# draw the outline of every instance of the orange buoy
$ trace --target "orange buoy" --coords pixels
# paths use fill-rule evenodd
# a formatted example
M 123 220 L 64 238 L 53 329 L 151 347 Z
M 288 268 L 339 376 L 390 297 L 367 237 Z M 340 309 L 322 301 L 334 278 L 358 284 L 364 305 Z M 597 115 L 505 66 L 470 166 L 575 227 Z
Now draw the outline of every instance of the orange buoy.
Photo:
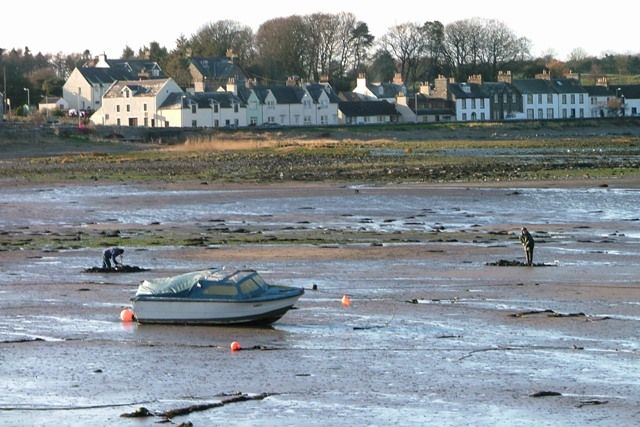
M 241 350 L 241 346 L 239 342 L 237 341 L 233 341 L 230 346 L 231 351 L 234 352 L 239 351 Z
M 342 298 L 342 305 L 346 307 L 350 306 L 351 303 L 350 298 L 349 296 L 345 294 Z
M 126 308 L 122 310 L 120 314 L 120 318 L 122 322 L 130 322 L 134 321 L 135 317 L 134 313 L 131 309 L 127 308 Z

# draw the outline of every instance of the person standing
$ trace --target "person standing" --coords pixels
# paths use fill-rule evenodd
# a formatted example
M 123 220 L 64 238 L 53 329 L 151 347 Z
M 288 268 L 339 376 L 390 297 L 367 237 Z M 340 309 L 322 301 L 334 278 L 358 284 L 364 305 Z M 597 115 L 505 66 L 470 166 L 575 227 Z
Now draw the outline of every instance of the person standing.
M 532 266 L 533 264 L 534 240 L 532 236 L 528 231 L 526 227 L 522 227 L 521 231 L 520 240 L 521 244 L 522 244 L 525 251 L 526 259 L 526 266 Z
M 114 268 L 123 265 L 117 259 L 118 256 L 122 257 L 123 253 L 124 253 L 124 249 L 117 247 L 113 247 L 106 249 L 103 253 L 103 268 L 111 270 L 112 269 L 111 260 L 114 264 Z

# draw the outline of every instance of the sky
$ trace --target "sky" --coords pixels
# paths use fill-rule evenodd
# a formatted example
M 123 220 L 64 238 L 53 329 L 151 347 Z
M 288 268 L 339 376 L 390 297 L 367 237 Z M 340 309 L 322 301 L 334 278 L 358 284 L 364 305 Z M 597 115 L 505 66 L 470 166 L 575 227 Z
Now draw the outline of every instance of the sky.
M 169 50 L 174 49 L 176 39 L 182 35 L 188 38 L 206 24 L 222 20 L 232 20 L 251 27 L 255 32 L 263 22 L 273 18 L 316 13 L 352 12 L 358 20 L 367 23 L 372 34 L 379 38 L 395 25 L 411 22 L 421 24 L 427 21 L 440 21 L 445 25 L 460 20 L 475 18 L 493 19 L 503 22 L 518 36 L 527 38 L 531 41 L 534 57 L 552 53 L 557 59 L 566 60 L 574 49 L 580 48 L 590 55 L 602 56 L 604 52 L 640 54 L 640 43 L 633 30 L 637 25 L 637 0 L 610 0 L 605 3 L 606 8 L 589 6 L 594 2 L 575 2 L 543 0 L 528 3 L 515 1 L 488 0 L 426 1 L 406 0 L 398 3 L 357 0 L 323 0 L 319 2 L 306 0 L 262 1 L 251 0 L 241 3 L 204 0 L 182 0 L 174 3 L 110 0 L 103 2 L 56 2 L 49 0 L 31 0 L 24 3 L 20 1 L 3 2 L 0 29 L 0 47 L 5 49 L 29 47 L 32 53 L 81 53 L 88 49 L 94 56 L 103 53 L 112 58 L 118 58 L 127 44 L 135 51 L 155 40 Z

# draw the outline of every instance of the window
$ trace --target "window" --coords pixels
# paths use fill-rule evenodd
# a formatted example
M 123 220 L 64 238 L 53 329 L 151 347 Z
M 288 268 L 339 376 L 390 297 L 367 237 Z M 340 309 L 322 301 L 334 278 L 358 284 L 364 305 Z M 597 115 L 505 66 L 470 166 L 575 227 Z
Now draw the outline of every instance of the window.
M 191 127 L 195 127 L 193 128 L 197 127 L 197 120 L 192 120 Z
M 582 104 L 584 103 L 584 96 L 583 94 L 579 94 L 579 103 Z
M 238 119 L 234 119 L 234 124 L 237 128 L 239 125 L 239 121 Z
M 130 104 L 127 104 L 126 107 L 126 111 L 129 112 L 130 112 Z
M 554 117 L 554 115 L 553 108 L 548 108 L 547 111 L 547 119 L 553 119 Z
M 472 99 L 471 100 L 471 108 L 474 109 L 476 108 L 476 99 L 474 98 Z
M 505 103 L 506 105 L 507 101 L 507 94 L 505 94 L 507 93 L 503 94 L 503 103 Z
M 235 103 L 234 106 L 234 113 L 238 113 L 239 111 L 239 104 Z
M 109 114 L 105 114 L 105 121 L 108 121 L 109 119 Z
M 220 120 L 216 119 L 214 121 L 214 127 L 217 128 L 219 127 L 219 121 Z
M 527 109 L 527 119 L 533 120 L 534 118 L 534 109 Z
M 553 102 L 553 95 L 551 94 L 547 94 L 547 103 L 552 104 Z
M 121 125 L 121 121 L 120 118 L 117 118 L 116 123 L 117 126 L 120 126 Z
M 147 105 L 145 102 L 143 105 L 143 111 L 146 111 L 144 112 L 148 111 Z
M 322 125 L 324 125 L 328 124 L 328 116 L 324 115 L 321 115 L 320 117 L 320 121 Z
M 472 111 L 471 118 L 472 121 L 476 121 L 477 119 L 477 115 L 475 111 L 473 113 Z
M 196 114 L 197 110 L 197 105 L 196 103 L 192 103 L 191 106 L 191 110 L 192 114 Z
M 480 114 L 480 120 L 484 121 L 485 119 L 485 114 L 486 113 L 482 112 Z
M 538 104 L 542 104 L 542 94 L 538 94 Z
M 218 113 L 219 111 L 219 104 L 215 103 L 213 105 L 213 111 L 214 113 Z
M 253 126 L 257 125 L 257 117 L 251 116 L 249 122 L 251 126 Z
M 462 121 L 466 121 L 467 119 L 467 115 L 466 113 L 462 113 Z
M 120 110 L 120 105 L 116 105 L 116 112 L 118 112 L 119 114 Z
M 539 119 L 543 119 L 543 109 L 541 108 L 540 107 L 537 111 L 538 116 L 537 118 Z
M 571 104 L 575 104 L 575 100 L 576 100 L 575 94 L 571 94 Z
M 484 109 L 485 107 L 485 100 L 486 99 L 482 98 L 480 100 L 480 108 Z
M 517 98 L 516 94 L 513 94 L 512 97 L 512 103 L 515 103 L 513 104 L 517 103 Z
M 566 94 L 563 94 L 562 97 L 562 104 L 566 104 L 567 102 L 567 98 Z
M 585 117 L 584 114 L 584 110 L 585 109 L 581 108 L 580 107 L 579 111 L 580 116 L 578 117 L 583 118 Z
M 148 127 L 148 119 L 146 116 L 144 119 L 144 127 Z
M 533 94 L 528 94 L 527 97 L 527 103 L 529 104 L 533 104 Z
M 567 116 L 567 109 L 563 109 L 562 112 L 562 118 L 565 118 L 566 120 Z

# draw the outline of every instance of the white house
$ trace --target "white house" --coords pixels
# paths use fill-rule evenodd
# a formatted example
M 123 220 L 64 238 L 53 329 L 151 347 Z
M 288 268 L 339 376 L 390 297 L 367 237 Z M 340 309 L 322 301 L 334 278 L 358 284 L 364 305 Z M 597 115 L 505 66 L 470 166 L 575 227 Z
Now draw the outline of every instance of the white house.
M 230 92 L 200 92 L 193 94 L 175 92 L 165 100 L 159 108 L 158 114 L 165 119 L 165 125 L 175 127 L 205 127 L 210 128 L 233 127 L 245 127 L 247 118 L 246 107 L 239 97 Z
M 351 92 L 364 96 L 366 100 L 385 100 L 391 103 L 395 103 L 397 96 L 402 95 L 407 96 L 407 89 L 403 82 L 399 73 L 396 74 L 392 83 L 375 83 L 367 82 L 366 75 L 360 73 L 356 81 L 356 87 Z
M 485 92 L 480 84 L 472 83 L 449 83 L 448 88 L 450 99 L 455 102 L 456 121 L 483 121 L 491 119 L 490 108 L 490 95 Z
M 330 85 L 322 83 L 305 84 L 303 87 L 312 98 L 314 105 L 314 115 L 312 115 L 312 121 L 314 125 L 334 125 L 338 124 L 338 105 L 340 100 Z
M 112 84 L 117 81 L 130 80 L 165 79 L 166 77 L 156 62 L 142 59 L 120 60 L 108 60 L 105 55 L 99 55 L 94 66 L 85 66 L 74 69 L 63 86 L 63 96 L 69 108 L 79 110 L 94 111 L 100 108 L 103 96 Z
M 66 111 L 69 109 L 69 105 L 67 101 L 63 98 L 59 97 L 45 97 L 42 102 L 38 103 L 38 111 L 44 112 L 49 111 L 55 111 L 57 110 L 62 111 Z
M 111 85 L 104 95 L 101 106 L 91 117 L 92 122 L 99 125 L 158 127 L 179 126 L 160 113 L 160 107 L 168 97 L 174 94 L 183 95 L 183 91 L 170 77 L 168 79 L 133 81 L 119 81 Z
M 624 85 L 620 86 L 615 86 L 611 88 L 615 89 L 616 95 L 620 100 L 620 103 L 625 116 L 636 116 L 640 115 L 640 85 Z
M 605 85 L 585 86 L 584 87 L 589 96 L 589 107 L 587 115 L 592 118 L 600 118 L 609 117 L 618 113 L 613 111 L 615 104 L 612 100 L 616 99 L 614 92 Z
M 551 79 L 549 83 L 558 95 L 558 102 L 557 106 L 558 114 L 558 118 L 567 119 L 584 118 L 589 117 L 590 108 L 589 101 L 589 94 L 580 84 L 578 80 L 572 79 Z
M 400 114 L 396 109 L 395 105 L 387 101 L 381 101 L 345 101 L 339 103 L 339 121 L 341 124 L 354 125 L 380 124 L 399 122 Z

